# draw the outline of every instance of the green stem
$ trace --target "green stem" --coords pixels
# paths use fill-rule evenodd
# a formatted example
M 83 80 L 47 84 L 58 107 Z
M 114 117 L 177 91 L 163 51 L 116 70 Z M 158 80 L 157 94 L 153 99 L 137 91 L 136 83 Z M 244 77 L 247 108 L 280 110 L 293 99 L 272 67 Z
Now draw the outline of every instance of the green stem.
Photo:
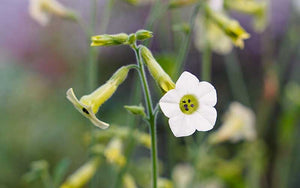
M 207 44 L 203 52 L 202 57 L 202 80 L 210 82 L 211 80 L 211 58 L 212 54 L 211 53 L 211 49 L 209 45 Z
M 157 188 L 157 177 L 158 179 L 157 172 L 157 156 L 156 127 L 156 116 L 154 113 L 152 103 L 151 96 L 148 84 L 146 77 L 143 63 L 142 63 L 139 51 L 139 48 L 134 44 L 132 47 L 134 50 L 136 58 L 139 68 L 139 72 L 141 83 L 144 93 L 145 100 L 148 114 L 147 122 L 148 122 L 150 127 L 151 141 L 151 146 L 152 166 L 152 182 L 153 188 Z
M 187 53 L 189 49 L 191 37 L 192 32 L 194 28 L 196 18 L 200 8 L 201 4 L 202 3 L 198 3 L 194 9 L 194 10 L 189 22 L 190 27 L 190 31 L 186 34 L 184 38 L 180 49 L 178 54 L 176 66 L 175 72 L 182 72 L 182 71 L 184 64 L 185 58 L 186 60 Z M 177 74 L 176 76 L 178 76 Z

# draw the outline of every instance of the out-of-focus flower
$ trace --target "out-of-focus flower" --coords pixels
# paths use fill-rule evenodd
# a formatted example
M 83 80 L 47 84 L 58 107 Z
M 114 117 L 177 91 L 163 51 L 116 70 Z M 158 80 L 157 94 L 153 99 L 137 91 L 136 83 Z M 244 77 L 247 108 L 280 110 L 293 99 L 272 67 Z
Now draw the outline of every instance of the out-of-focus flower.
M 208 2 L 208 6 L 214 11 L 221 12 L 219 11 L 223 11 L 224 5 L 224 0 L 209 0 Z
M 31 17 L 35 20 L 41 25 L 43 26 L 47 25 L 50 20 L 51 14 L 64 18 L 73 19 L 75 19 L 75 15 L 74 12 L 69 9 L 65 7 L 57 1 L 55 0 L 30 0 L 29 3 L 29 12 Z
M 23 177 L 24 180 L 29 183 L 39 179 L 41 179 L 47 176 L 49 176 L 49 165 L 47 161 L 43 160 L 38 160 L 40 161 L 35 161 L 31 163 L 30 171 L 26 173 Z
M 225 184 L 220 181 L 221 180 L 215 179 L 209 179 L 205 181 L 198 184 L 197 185 L 196 187 L 199 188 L 222 188 L 226 187 L 223 185 Z
M 170 77 L 162 68 L 157 61 L 156 61 L 151 52 L 147 47 L 143 46 L 141 46 L 140 49 L 140 53 L 144 63 L 146 64 L 152 76 L 156 81 L 163 91 L 166 92 L 175 88 L 175 84 L 174 83 Z
M 165 178 L 158 178 L 158 188 L 173 188 L 174 187 L 172 182 L 169 180 Z
M 248 39 L 250 36 L 250 34 L 245 31 L 240 25 L 238 21 L 231 19 L 228 16 L 221 12 L 213 11 L 208 5 L 206 8 L 207 17 L 209 17 L 206 19 L 211 19 L 225 34 L 229 37 L 235 46 L 242 48 L 244 47 L 244 43 L 243 40 Z
M 184 71 L 176 83 L 176 87 L 168 92 L 160 99 L 159 104 L 162 111 L 169 118 L 169 124 L 171 129 L 173 133 L 176 137 L 188 136 L 194 133 L 195 130 L 202 131 L 207 131 L 213 128 L 217 117 L 217 113 L 214 107 L 217 101 L 217 97 L 215 88 L 209 83 L 204 81 L 200 82 L 197 77 L 188 72 Z
M 66 181 L 59 187 L 62 188 L 78 188 L 84 186 L 93 176 L 96 172 L 97 169 L 100 164 L 100 162 L 99 158 L 93 158 L 87 162 L 76 171 L 68 177 Z
M 91 46 L 108 46 L 117 45 L 128 44 L 128 34 L 124 33 L 118 33 L 120 34 L 108 35 L 108 34 L 92 36 L 91 38 L 92 44 L 91 42 Z
M 69 101 L 73 103 L 74 107 L 83 115 L 86 117 L 96 126 L 103 129 L 107 128 L 110 125 L 98 119 L 95 114 L 97 113 L 100 106 L 107 100 L 112 96 L 118 87 L 126 78 L 131 67 L 130 66 L 132 65 L 127 65 L 129 66 L 124 66 L 118 69 L 113 75 L 106 83 L 90 94 L 88 95 L 82 96 L 80 100 L 78 100 L 74 93 L 72 88 L 69 89 L 66 94 Z
M 123 177 L 123 187 L 126 188 L 137 188 L 137 186 L 134 179 L 131 174 L 126 173 Z
M 109 143 L 107 147 L 104 152 L 105 158 L 106 156 L 107 161 L 113 164 L 115 164 L 121 167 L 125 165 L 126 161 L 126 159 L 122 153 L 122 148 L 123 148 L 121 139 L 117 138 L 113 138 Z
M 194 170 L 192 166 L 188 164 L 179 164 L 175 166 L 172 172 L 172 177 L 173 181 L 175 184 L 176 188 L 185 188 L 189 187 L 189 186 L 193 179 L 194 174 Z
M 218 143 L 223 142 L 229 140 L 233 142 L 236 142 L 243 139 L 250 141 L 255 139 L 256 137 L 255 122 L 255 116 L 254 112 L 250 109 L 237 102 L 233 102 L 230 106 L 228 111 L 225 115 L 224 122 L 221 126 L 215 133 L 211 135 L 209 139 L 211 143 Z
M 279 84 L 277 73 L 273 70 L 272 69 L 268 71 L 264 79 L 264 91 L 263 95 L 266 100 L 271 101 L 275 100 L 278 94 Z
M 232 10 L 239 11 L 239 12 L 247 14 L 252 15 L 254 16 L 254 20 L 253 24 L 256 31 L 260 32 L 264 30 L 267 25 L 267 3 L 266 1 L 246 0 L 225 0 L 225 7 Z
M 207 19 L 200 15 L 198 15 L 197 19 L 196 19 L 194 31 L 195 37 L 195 44 L 196 48 L 200 51 L 203 51 L 207 45 L 215 52 L 219 54 L 226 54 L 230 53 L 233 47 L 232 43 L 230 39 L 215 23 L 208 19 Z

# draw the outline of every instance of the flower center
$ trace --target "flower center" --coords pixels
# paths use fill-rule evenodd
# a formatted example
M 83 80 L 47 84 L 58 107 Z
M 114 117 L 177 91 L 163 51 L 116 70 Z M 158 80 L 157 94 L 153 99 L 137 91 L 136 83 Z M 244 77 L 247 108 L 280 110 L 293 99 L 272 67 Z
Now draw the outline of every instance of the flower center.
M 179 105 L 181 111 L 185 114 L 191 114 L 197 110 L 199 106 L 199 104 L 197 98 L 193 95 L 187 94 L 189 95 L 184 95 L 181 99 Z

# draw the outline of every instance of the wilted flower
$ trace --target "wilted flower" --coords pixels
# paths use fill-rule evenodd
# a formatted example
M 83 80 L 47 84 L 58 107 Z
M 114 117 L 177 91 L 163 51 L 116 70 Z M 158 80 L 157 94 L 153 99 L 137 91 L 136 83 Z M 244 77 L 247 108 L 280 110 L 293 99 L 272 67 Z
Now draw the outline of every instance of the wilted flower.
M 74 12 L 67 8 L 66 8 L 56 0 L 30 0 L 29 3 L 29 10 L 30 16 L 40 24 L 40 25 L 45 26 L 49 22 L 51 14 L 59 16 L 59 17 L 73 19 L 75 18 Z
M 108 162 L 109 161 L 111 163 L 116 164 L 121 167 L 125 165 L 126 161 L 126 159 L 124 155 L 122 153 L 122 143 L 121 139 L 117 138 L 113 138 L 109 143 L 106 149 L 105 148 L 104 154 Z
M 185 71 L 182 74 L 176 83 L 176 87 L 168 92 L 160 99 L 159 104 L 161 108 L 163 113 L 169 118 L 169 124 L 171 129 L 173 133 L 176 137 L 188 136 L 194 133 L 195 130 L 202 131 L 207 131 L 213 128 L 217 117 L 217 113 L 214 107 L 217 101 L 217 97 L 215 88 L 209 83 L 204 81 L 200 82 L 195 76 L 190 73 Z
M 98 119 L 95 114 L 97 113 L 100 106 L 113 95 L 116 90 L 121 83 L 125 80 L 130 69 L 130 65 L 126 66 L 124 66 L 118 69 L 114 74 L 106 83 L 90 94 L 88 95 L 82 96 L 80 100 L 78 100 L 74 93 L 72 88 L 69 89 L 66 94 L 69 101 L 73 103 L 74 107 L 83 115 L 89 119 L 96 126 L 103 129 L 107 128 L 110 125 Z
M 170 77 L 162 68 L 157 61 L 156 61 L 151 52 L 147 47 L 143 46 L 141 46 L 140 49 L 140 53 L 144 63 L 146 64 L 152 76 L 156 81 L 164 92 L 166 92 L 170 90 L 175 88 L 175 84 L 174 83 Z
M 228 111 L 225 115 L 224 122 L 221 126 L 215 133 L 211 135 L 210 140 L 213 143 L 218 143 L 229 140 L 233 142 L 236 142 L 243 139 L 250 140 L 252 140 L 256 138 L 255 124 L 255 115 L 252 110 L 248 108 L 237 102 L 233 102 L 230 106 Z
M 87 183 L 93 176 L 95 174 L 100 162 L 99 158 L 93 158 L 87 162 L 76 171 L 69 177 L 67 179 L 60 187 L 61 188 L 77 188 L 81 187 Z
M 175 184 L 176 188 L 187 188 L 189 186 L 193 179 L 194 175 L 194 170 L 192 166 L 188 164 L 179 164 L 175 166 L 172 172 L 172 178 Z

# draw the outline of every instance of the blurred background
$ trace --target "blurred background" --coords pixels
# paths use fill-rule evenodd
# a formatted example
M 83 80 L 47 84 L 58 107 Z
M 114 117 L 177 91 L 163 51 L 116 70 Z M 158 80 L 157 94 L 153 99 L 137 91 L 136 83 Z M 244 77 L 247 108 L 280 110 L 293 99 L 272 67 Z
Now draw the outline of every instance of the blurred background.
M 234 48 L 230 53 L 224 54 L 212 53 L 211 81 L 218 91 L 218 103 L 216 107 L 218 114 L 216 126 L 211 132 L 203 133 L 198 132 L 186 139 L 173 137 L 166 119 L 160 112 L 157 127 L 159 156 L 161 164 L 161 176 L 174 183 L 174 171 L 178 164 L 190 164 L 193 168 L 194 182 L 202 182 L 183 186 L 188 187 L 261 187 L 296 188 L 300 186 L 300 95 L 300 0 L 268 0 L 268 19 L 266 29 L 262 32 L 257 32 L 252 28 L 252 16 L 233 11 L 227 12 L 252 36 L 245 43 L 244 49 Z M 79 97 L 92 91 L 88 83 L 90 73 L 89 64 L 90 43 L 87 39 L 82 28 L 75 21 L 62 19 L 54 15 L 46 26 L 42 26 L 29 15 L 29 1 L 3 0 L 0 6 L 0 167 L 0 188 L 21 187 L 45 187 L 40 182 L 30 183 L 24 180 L 24 176 L 30 169 L 30 165 L 33 161 L 46 160 L 51 174 L 57 164 L 63 160 L 68 162 L 69 166 L 61 177 L 63 181 L 90 158 L 89 141 L 92 125 L 74 109 L 71 103 L 66 99 L 65 93 L 71 86 Z M 159 62 L 175 81 L 181 73 L 176 73 L 174 63 L 187 35 L 183 30 L 174 30 L 174 25 L 188 22 L 193 10 L 193 5 L 167 10 L 162 9 L 152 21 L 149 15 L 153 9 L 153 2 L 138 2 L 134 4 L 123 0 L 107 1 L 101 0 L 97 1 L 59 0 L 63 5 L 77 12 L 88 26 L 91 21 L 91 10 L 97 8 L 93 35 L 100 34 L 131 33 L 144 28 L 153 31 L 154 35 L 148 45 Z M 192 151 L 198 151 L 203 141 L 222 124 L 224 115 L 234 100 L 253 110 L 256 117 L 255 128 L 258 134 L 254 141 L 224 142 L 202 151 L 201 157 L 191 157 Z M 129 127 L 133 119 L 139 119 L 128 114 L 122 106 L 142 103 L 141 93 L 134 95 L 134 91 L 140 89 L 135 83 L 136 73 L 130 73 L 125 83 L 121 85 L 113 97 L 101 107 L 100 113 L 103 120 L 119 127 Z M 96 86 L 103 84 L 120 66 L 135 62 L 134 54 L 128 46 L 94 47 L 96 60 Z M 201 78 L 202 52 L 195 46 L 195 31 L 190 31 L 190 40 L 184 61 L 184 68 Z M 149 160 L 149 151 L 136 146 L 127 159 L 132 164 L 128 168 L 139 187 L 147 187 L 135 166 L 142 164 L 150 171 L 150 164 L 141 160 Z M 111 182 L 115 182 L 118 176 L 118 169 L 111 170 L 108 164 L 99 167 L 98 174 L 87 187 L 114 187 Z M 148 74 L 156 103 L 162 95 L 155 83 Z M 143 121 L 136 120 L 136 128 L 143 132 L 148 131 Z M 163 0 L 162 6 L 169 2 Z M 208 185 L 201 184 L 214 181 Z M 140 174 L 149 173 L 145 170 Z

